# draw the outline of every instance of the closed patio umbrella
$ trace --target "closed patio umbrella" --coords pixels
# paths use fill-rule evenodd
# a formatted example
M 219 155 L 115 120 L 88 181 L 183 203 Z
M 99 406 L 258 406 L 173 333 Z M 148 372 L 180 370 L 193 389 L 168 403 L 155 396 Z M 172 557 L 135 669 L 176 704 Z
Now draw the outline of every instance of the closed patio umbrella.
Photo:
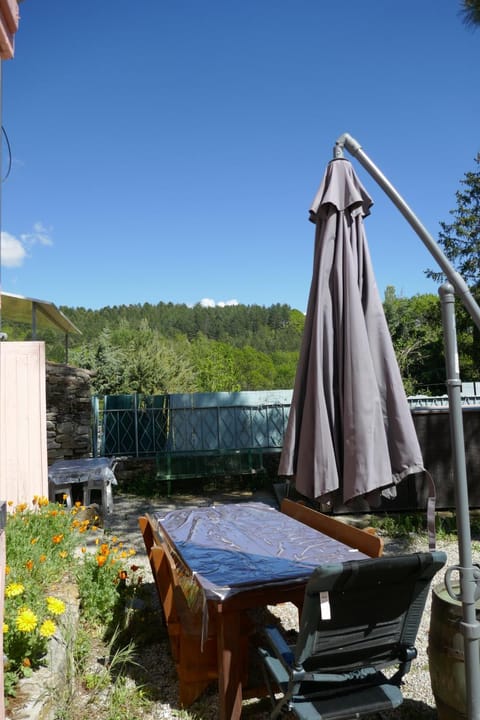
M 364 230 L 363 218 L 369 214 L 372 201 L 346 158 L 337 158 L 329 163 L 310 211 L 310 218 L 316 225 L 313 273 L 302 343 L 288 423 L 278 472 L 280 476 L 295 477 L 295 488 L 303 495 L 330 503 L 346 503 L 364 495 L 371 504 L 377 504 L 381 495 L 395 497 L 395 485 L 409 474 L 423 471 L 423 460 L 374 276 Z

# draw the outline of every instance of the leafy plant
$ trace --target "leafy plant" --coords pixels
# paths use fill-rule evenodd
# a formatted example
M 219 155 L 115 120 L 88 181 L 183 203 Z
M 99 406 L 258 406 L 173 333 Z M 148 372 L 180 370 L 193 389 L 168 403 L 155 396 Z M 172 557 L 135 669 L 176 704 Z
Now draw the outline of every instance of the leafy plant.
M 125 566 L 135 551 L 127 549 L 113 537 L 108 543 L 96 539 L 95 552 L 88 552 L 83 542 L 85 532 L 98 533 L 96 525 L 88 519 L 82 520 L 78 515 L 81 503 L 69 510 L 62 505 L 49 503 L 48 499 L 35 496 L 30 507 L 26 502 L 13 507 L 11 502 L 6 525 L 6 569 L 3 641 L 5 658 L 5 693 L 13 695 L 19 679 L 31 675 L 35 669 L 45 663 L 49 639 L 59 631 L 59 624 L 63 623 L 63 635 L 69 634 L 64 619 L 67 601 L 63 594 L 71 583 L 77 583 L 80 596 L 82 622 L 95 623 L 108 629 L 110 636 L 115 636 L 115 622 L 123 630 L 126 620 L 135 612 L 134 601 L 142 592 L 142 575 L 139 567 L 132 564 Z M 81 663 L 88 653 L 87 637 L 80 632 L 75 648 L 77 663 Z

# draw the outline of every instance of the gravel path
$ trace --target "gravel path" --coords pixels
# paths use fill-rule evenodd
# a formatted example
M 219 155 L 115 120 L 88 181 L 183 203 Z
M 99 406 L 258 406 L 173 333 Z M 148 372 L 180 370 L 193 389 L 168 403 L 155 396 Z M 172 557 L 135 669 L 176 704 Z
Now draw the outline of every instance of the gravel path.
M 163 628 L 156 634 L 155 641 L 142 650 L 141 662 L 145 668 L 149 686 L 155 698 L 150 716 L 153 720 L 166 720 L 170 718 L 182 718 L 186 720 L 212 720 L 218 717 L 218 698 L 214 685 L 186 711 L 179 708 L 177 697 L 177 684 L 175 668 L 171 660 L 167 635 Z M 138 517 L 147 512 L 186 505 L 194 505 L 254 500 L 276 505 L 275 499 L 266 492 L 260 491 L 253 494 L 248 492 L 237 492 L 198 497 L 190 496 L 179 496 L 150 500 L 119 494 L 115 495 L 114 514 L 105 520 L 105 531 L 115 535 L 137 551 L 136 564 L 145 565 L 145 582 L 151 583 L 152 593 L 156 596 L 153 580 L 138 526 Z M 422 621 L 417 640 L 418 657 L 406 679 L 403 691 L 405 702 L 399 709 L 382 714 L 383 720 L 434 720 L 438 717 L 432 692 L 428 668 L 427 647 L 431 600 L 429 599 Z M 424 538 L 413 538 L 407 547 L 398 541 L 391 541 L 385 537 L 385 554 L 395 554 L 428 549 Z M 269 717 L 269 705 L 267 701 L 245 701 L 242 717 L 263 720 Z M 279 617 L 286 629 L 297 629 L 296 610 L 291 604 L 269 608 Z M 448 557 L 447 566 L 458 564 L 458 547 L 456 542 L 437 541 L 437 548 L 446 551 Z

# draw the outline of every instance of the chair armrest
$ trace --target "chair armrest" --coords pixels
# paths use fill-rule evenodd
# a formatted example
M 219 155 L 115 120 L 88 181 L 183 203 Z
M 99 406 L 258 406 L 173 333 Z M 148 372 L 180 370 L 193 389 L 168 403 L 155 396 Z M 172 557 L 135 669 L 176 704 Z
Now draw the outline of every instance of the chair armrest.
M 291 648 L 287 643 L 282 635 L 276 626 L 266 626 L 264 630 L 273 649 L 278 657 L 282 659 L 287 665 L 292 666 L 294 662 L 294 655 Z

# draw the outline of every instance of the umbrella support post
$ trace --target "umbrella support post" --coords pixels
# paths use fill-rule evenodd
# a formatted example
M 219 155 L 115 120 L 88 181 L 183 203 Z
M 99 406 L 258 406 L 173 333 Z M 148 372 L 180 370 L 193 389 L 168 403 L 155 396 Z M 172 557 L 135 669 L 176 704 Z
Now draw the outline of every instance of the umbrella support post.
M 467 706 L 469 720 L 478 720 L 480 716 L 480 672 L 479 655 L 480 625 L 476 617 L 476 603 L 480 574 L 478 566 L 474 568 L 472 558 L 469 507 L 461 394 L 461 381 L 459 376 L 455 316 L 455 299 L 453 285 L 446 283 L 439 288 L 441 303 L 447 378 L 447 389 L 449 401 L 450 427 L 455 478 L 455 489 L 460 566 L 448 568 L 445 578 L 447 589 L 452 598 L 462 602 L 463 620 L 461 627 L 463 633 Z M 458 572 L 460 579 L 460 593 L 454 591 L 450 579 L 453 572 Z

